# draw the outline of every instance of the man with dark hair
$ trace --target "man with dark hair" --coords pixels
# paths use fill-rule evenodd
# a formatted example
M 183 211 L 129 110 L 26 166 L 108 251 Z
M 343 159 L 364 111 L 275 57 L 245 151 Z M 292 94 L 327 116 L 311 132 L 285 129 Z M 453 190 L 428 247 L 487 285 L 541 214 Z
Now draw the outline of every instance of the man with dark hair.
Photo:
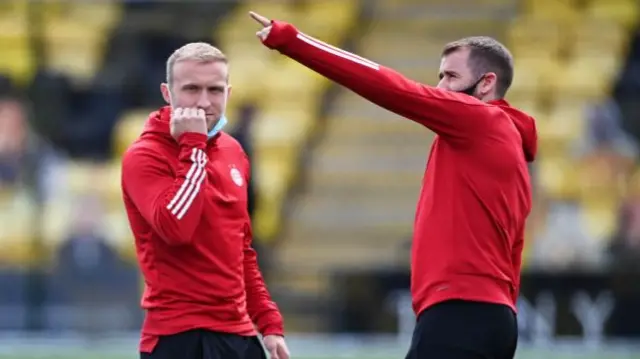
M 267 47 L 274 49 L 349 89 L 376 104 L 431 129 L 436 135 L 429 158 L 416 214 L 412 247 L 411 284 L 413 307 L 418 319 L 407 359 L 429 358 L 446 359 L 513 359 L 517 343 L 516 301 L 518 296 L 525 221 L 531 210 L 531 187 L 527 164 L 536 156 L 537 138 L 534 120 L 526 114 L 510 106 L 503 98 L 512 81 L 513 71 L 511 54 L 498 42 L 486 37 L 466 38 L 447 45 L 442 56 L 437 88 L 421 84 L 372 61 L 329 45 L 298 31 L 294 26 L 251 13 L 252 17 L 264 27 L 256 34 Z
M 481 36 L 469 37 L 449 43 L 443 48 L 442 55 L 443 58 L 459 51 L 468 51 L 468 64 L 474 76 L 478 77 L 478 80 L 464 91 L 459 91 L 472 96 L 476 86 L 484 79 L 483 75 L 492 72 L 496 75 L 496 96 L 503 98 L 511 85 L 513 80 L 513 59 L 511 54 L 507 48 L 493 38 Z

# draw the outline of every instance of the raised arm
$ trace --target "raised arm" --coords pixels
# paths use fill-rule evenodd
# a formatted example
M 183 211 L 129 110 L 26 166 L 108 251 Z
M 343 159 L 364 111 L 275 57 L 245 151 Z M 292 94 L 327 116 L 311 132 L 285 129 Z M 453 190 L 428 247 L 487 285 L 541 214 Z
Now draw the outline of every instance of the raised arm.
M 438 134 L 452 138 L 466 138 L 482 133 L 490 122 L 492 111 L 497 111 L 494 107 L 472 97 L 459 93 L 443 90 L 418 83 L 389 68 L 380 65 L 372 61 L 325 43 L 300 32 L 292 24 L 276 21 L 260 20 L 258 15 L 252 13 L 252 17 L 266 27 L 258 35 L 267 47 L 274 49 L 316 72 L 341 85 L 346 87 L 370 101 L 390 111 L 424 125 Z
M 180 138 L 179 168 L 175 176 L 171 171 L 168 162 L 159 154 L 149 148 L 141 147 L 134 147 L 124 155 L 122 167 L 122 188 L 125 196 L 129 198 L 146 221 L 167 243 L 175 245 L 186 244 L 191 241 L 196 228 L 199 224 L 202 217 L 204 202 L 204 198 L 201 188 L 205 187 L 207 182 L 205 167 L 207 157 L 204 151 L 206 144 L 206 135 L 195 133 L 185 133 Z

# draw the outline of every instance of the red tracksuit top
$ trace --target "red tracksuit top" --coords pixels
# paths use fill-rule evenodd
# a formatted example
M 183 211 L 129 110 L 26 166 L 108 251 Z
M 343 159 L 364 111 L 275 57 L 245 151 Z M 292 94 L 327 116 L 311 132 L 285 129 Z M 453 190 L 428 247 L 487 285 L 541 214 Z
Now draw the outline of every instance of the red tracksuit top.
M 271 31 L 263 43 L 380 106 L 423 125 L 436 133 L 425 172 L 415 218 L 411 260 L 411 287 L 414 312 L 418 314 L 436 303 L 453 299 L 477 301 L 507 305 L 515 311 L 519 287 L 525 222 L 532 205 L 530 181 L 527 162 L 534 160 L 537 148 L 537 137 L 534 119 L 512 107 L 504 100 L 485 103 L 467 95 L 427 86 L 413 81 L 393 70 L 361 57 L 329 45 L 300 32 L 293 25 L 273 20 Z
M 246 155 L 237 141 L 227 134 L 221 133 L 208 140 L 206 135 L 186 132 L 176 142 L 169 133 L 170 107 L 165 107 L 150 115 L 141 135 L 127 150 L 122 161 L 122 187 L 124 202 L 135 241 L 137 256 L 145 281 L 145 288 L 141 303 L 146 312 L 140 346 L 141 352 L 151 352 L 157 343 L 158 337 L 197 328 L 249 336 L 255 335 L 254 322 L 262 334 L 283 334 L 283 321 L 278 309 L 271 299 L 257 265 L 256 254 L 250 245 L 252 238 L 249 216 L 247 210 L 247 182 L 249 178 L 249 164 Z

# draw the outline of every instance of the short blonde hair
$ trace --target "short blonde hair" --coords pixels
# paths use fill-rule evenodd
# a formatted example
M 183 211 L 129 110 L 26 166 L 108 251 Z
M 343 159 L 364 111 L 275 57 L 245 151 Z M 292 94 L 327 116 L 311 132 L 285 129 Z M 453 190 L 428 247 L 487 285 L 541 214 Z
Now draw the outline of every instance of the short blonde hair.
M 224 53 L 217 48 L 207 43 L 201 42 L 195 42 L 193 43 L 189 43 L 174 51 L 172 55 L 168 58 L 166 66 L 166 78 L 167 84 L 171 85 L 174 65 L 181 61 L 189 61 L 187 60 L 202 62 L 218 62 L 229 63 Z

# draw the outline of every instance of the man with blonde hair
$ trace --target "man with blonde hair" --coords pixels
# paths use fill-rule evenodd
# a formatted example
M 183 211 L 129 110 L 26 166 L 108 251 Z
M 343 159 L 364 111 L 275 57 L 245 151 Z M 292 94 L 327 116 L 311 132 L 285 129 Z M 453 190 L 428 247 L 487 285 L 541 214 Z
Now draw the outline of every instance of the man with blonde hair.
M 146 283 L 141 305 L 146 312 L 140 343 L 140 357 L 147 359 L 225 359 L 229 358 L 248 359 L 266 358 L 254 325 L 264 337 L 264 345 L 274 359 L 288 359 L 289 355 L 283 336 L 283 321 L 276 304 L 272 301 L 257 264 L 256 254 L 251 245 L 252 233 L 247 207 L 247 185 L 250 175 L 249 160 L 238 142 L 221 130 L 227 122 L 224 114 L 230 90 L 227 58 L 220 50 L 206 43 L 190 43 L 175 51 L 168 59 L 166 83 L 161 84 L 162 95 L 169 105 L 151 113 L 140 136 L 124 154 L 122 166 L 122 193 L 131 228 L 134 233 L 137 256 Z

